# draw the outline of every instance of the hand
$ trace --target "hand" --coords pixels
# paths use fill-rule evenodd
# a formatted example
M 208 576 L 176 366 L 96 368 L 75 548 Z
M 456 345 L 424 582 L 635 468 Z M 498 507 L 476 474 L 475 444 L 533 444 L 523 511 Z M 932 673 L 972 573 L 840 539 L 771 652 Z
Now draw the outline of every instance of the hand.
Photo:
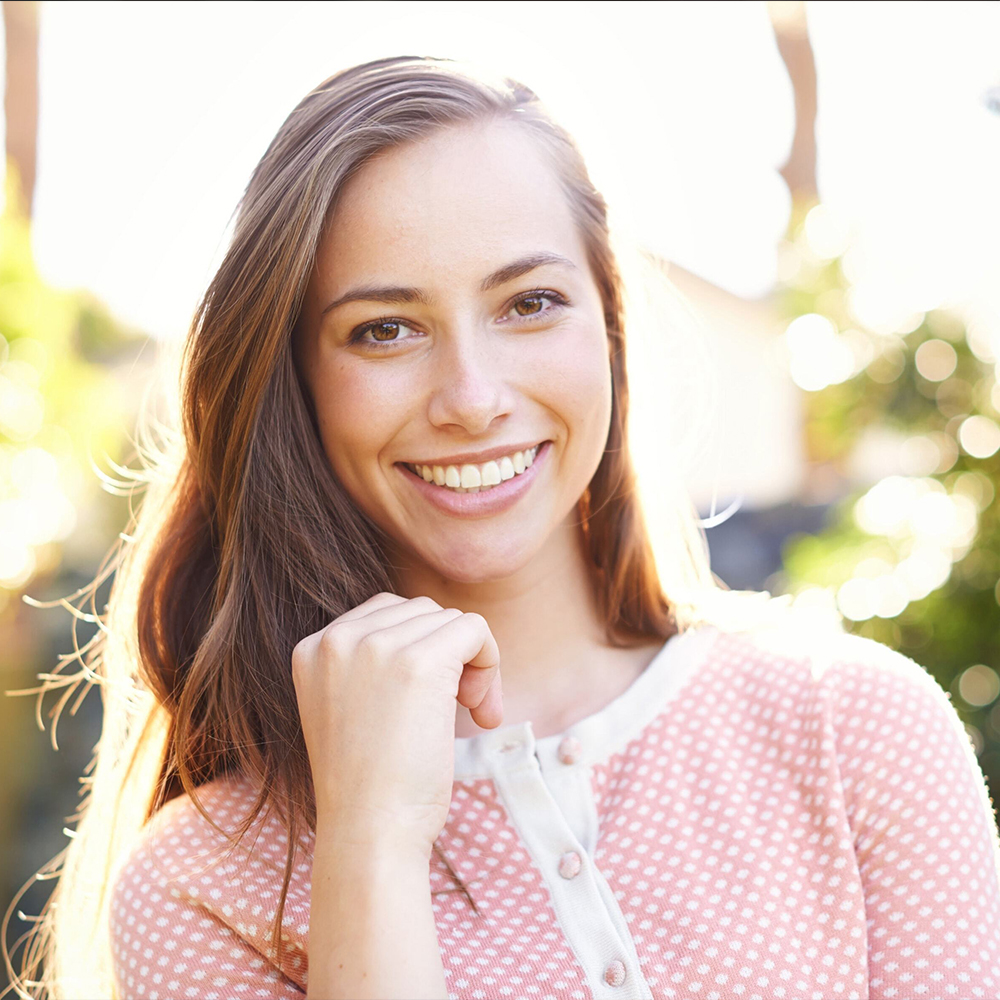
M 486 729 L 502 724 L 502 696 L 498 646 L 483 616 L 440 606 L 429 597 L 405 598 L 383 591 L 337 618 L 323 629 L 299 641 L 292 654 L 292 675 L 316 793 L 317 818 L 336 839 L 355 846 L 387 841 L 429 853 L 448 816 L 454 777 L 454 732 L 457 701 L 469 709 L 475 722 Z

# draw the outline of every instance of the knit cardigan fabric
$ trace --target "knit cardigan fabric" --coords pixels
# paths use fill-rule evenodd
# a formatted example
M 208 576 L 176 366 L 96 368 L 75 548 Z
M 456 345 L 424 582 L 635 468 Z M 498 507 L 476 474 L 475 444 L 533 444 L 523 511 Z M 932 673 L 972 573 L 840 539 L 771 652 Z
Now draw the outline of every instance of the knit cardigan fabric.
M 704 624 L 672 637 L 622 696 L 557 735 L 535 738 L 530 720 L 454 740 L 456 768 L 450 814 L 429 860 L 429 887 L 450 1000 L 625 1000 L 629 998 L 784 998 L 1000 998 L 1000 840 L 992 804 L 971 741 L 948 696 L 923 666 L 881 644 L 861 637 L 727 631 Z M 303 997 L 307 987 L 312 833 L 298 845 L 283 918 L 280 956 L 269 945 L 289 845 L 278 819 L 265 812 L 235 851 L 184 795 L 171 801 L 150 820 L 116 872 L 109 917 L 117 992 L 123 998 Z M 199 789 L 205 809 L 223 829 L 233 830 L 255 794 L 249 779 L 235 774 Z

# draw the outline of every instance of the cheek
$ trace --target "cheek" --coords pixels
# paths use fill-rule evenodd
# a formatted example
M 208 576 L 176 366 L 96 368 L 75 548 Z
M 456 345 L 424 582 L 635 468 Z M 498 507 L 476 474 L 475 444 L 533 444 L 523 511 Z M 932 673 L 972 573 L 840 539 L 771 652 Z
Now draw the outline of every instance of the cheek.
M 585 438 L 602 430 L 606 433 L 611 407 L 611 376 L 606 333 L 602 324 L 582 324 L 562 330 L 559 343 L 554 351 L 547 354 L 545 363 L 540 359 L 536 370 L 541 398 L 546 398 L 550 404 L 566 421 L 572 436 L 579 436 L 583 430 Z M 603 447 L 604 437 L 598 443 Z
M 391 436 L 394 426 L 394 416 L 399 410 L 402 398 L 398 390 L 388 387 L 384 371 L 379 373 L 379 365 L 352 364 L 349 359 L 338 358 L 320 362 L 313 384 L 313 393 L 322 442 L 335 472 L 345 485 L 354 478 L 354 470 L 366 468 Z

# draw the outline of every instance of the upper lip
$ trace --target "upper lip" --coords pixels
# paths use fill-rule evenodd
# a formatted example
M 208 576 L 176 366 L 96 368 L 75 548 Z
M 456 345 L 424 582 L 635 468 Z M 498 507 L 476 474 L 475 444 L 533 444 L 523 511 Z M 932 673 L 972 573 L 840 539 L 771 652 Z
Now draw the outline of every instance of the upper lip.
M 512 456 L 516 452 L 529 450 L 536 445 L 544 443 L 546 439 L 534 439 L 525 443 L 502 445 L 483 451 L 454 454 L 450 456 L 428 460 L 404 462 L 404 464 L 432 466 L 436 465 L 444 467 L 450 465 L 459 466 L 463 464 L 470 464 L 477 465 L 501 458 L 506 455 Z

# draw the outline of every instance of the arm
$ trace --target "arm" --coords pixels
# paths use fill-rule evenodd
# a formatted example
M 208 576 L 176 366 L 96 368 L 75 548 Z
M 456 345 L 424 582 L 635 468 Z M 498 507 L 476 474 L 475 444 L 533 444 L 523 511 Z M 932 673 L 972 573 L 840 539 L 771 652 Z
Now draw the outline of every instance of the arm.
M 849 637 L 844 651 L 837 654 L 821 679 L 836 736 L 837 756 L 864 894 L 868 931 L 870 997 L 1000 997 L 1000 837 L 983 775 L 960 718 L 934 677 L 912 660 L 873 641 Z
M 319 1000 L 403 998 L 448 1000 L 431 901 L 428 858 L 377 841 L 342 840 L 319 819 L 314 852 L 310 911 L 308 999 Z

